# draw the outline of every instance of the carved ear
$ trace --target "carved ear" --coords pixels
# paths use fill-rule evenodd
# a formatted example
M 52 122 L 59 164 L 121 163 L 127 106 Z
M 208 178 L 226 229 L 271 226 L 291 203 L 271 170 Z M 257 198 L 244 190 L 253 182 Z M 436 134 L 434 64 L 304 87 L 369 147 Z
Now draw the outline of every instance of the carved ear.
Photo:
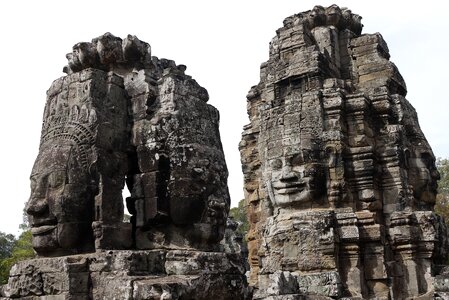
M 94 194 L 98 196 L 99 190 L 100 192 L 99 185 L 100 180 L 97 165 L 96 159 L 92 164 L 90 164 L 88 172 L 90 178 L 89 182 L 90 186 L 96 187 L 95 188 L 93 191 Z
M 408 169 L 410 166 L 409 162 L 411 154 L 410 156 L 410 150 L 406 148 L 405 148 L 403 152 L 404 156 L 404 159 L 405 167 Z
M 98 171 L 97 164 L 97 160 L 96 160 L 92 162 L 89 167 L 88 173 L 93 176 L 95 176 L 95 179 L 99 179 L 97 178 L 98 176 Z

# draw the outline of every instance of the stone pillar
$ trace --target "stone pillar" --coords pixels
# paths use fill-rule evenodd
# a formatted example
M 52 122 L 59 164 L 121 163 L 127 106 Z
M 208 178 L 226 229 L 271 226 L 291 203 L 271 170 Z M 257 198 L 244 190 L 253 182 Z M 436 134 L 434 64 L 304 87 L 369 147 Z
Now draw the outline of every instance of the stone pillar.
M 345 96 L 343 92 L 345 83 L 341 80 L 331 79 L 326 79 L 323 86 L 324 130 L 323 134 L 324 138 L 326 155 L 328 159 L 328 181 L 327 186 L 328 200 L 331 208 L 335 208 L 350 205 L 353 203 L 348 203 L 347 184 L 345 177 L 344 155 L 347 145 L 345 134 L 347 131 L 344 112 Z
M 99 174 L 99 191 L 95 198 L 95 220 L 92 226 L 95 234 L 95 249 L 129 249 L 132 244 L 132 231 L 131 224 L 123 222 L 124 211 L 122 193 L 125 183 L 125 177 L 128 170 L 128 161 L 127 154 L 129 143 L 128 102 L 128 97 L 123 85 L 123 79 L 112 72 L 106 74 L 100 70 L 91 69 L 81 71 L 81 78 L 86 78 L 92 92 L 102 95 L 103 99 L 92 98 L 92 106 L 97 107 L 96 115 L 101 121 L 97 129 L 100 142 L 97 147 L 98 155 L 97 163 Z
M 368 293 L 366 296 L 375 296 L 381 299 L 389 299 L 390 295 L 388 283 L 389 276 L 387 272 L 384 247 L 385 243 L 385 231 L 384 226 L 376 222 L 376 214 L 368 211 L 360 211 L 356 213 L 359 222 L 360 240 L 362 247 L 363 267 Z
M 359 297 L 365 297 L 368 293 L 366 285 L 364 270 L 364 262 L 361 258 L 362 250 L 360 246 L 360 233 L 359 231 L 357 215 L 348 209 L 344 210 L 343 209 L 336 214 L 337 228 L 337 234 L 339 238 L 339 254 L 338 267 L 344 289 L 344 296 Z
M 391 220 L 389 232 L 394 258 L 393 274 L 393 283 L 392 287 L 393 293 L 393 297 L 398 298 L 402 298 L 413 297 L 419 295 L 419 290 L 420 282 L 419 282 L 416 258 L 417 252 L 417 247 L 416 243 L 418 235 L 415 218 L 412 212 L 396 212 L 391 215 Z
M 157 220 L 157 222 L 168 222 L 168 200 L 167 185 L 169 173 L 169 161 L 167 151 L 164 144 L 166 136 L 163 130 L 159 124 L 151 124 L 147 117 L 157 110 L 159 93 L 156 75 L 149 70 L 144 69 L 126 74 L 124 78 L 126 88 L 131 98 L 131 115 L 133 122 L 131 144 L 136 150 L 132 163 L 133 163 L 128 181 L 131 196 L 127 200 L 127 204 L 132 213 L 136 228 L 140 228 L 148 226 L 148 220 Z M 137 237 L 135 241 L 141 241 Z
M 374 178 L 375 165 L 374 156 L 374 146 L 373 129 L 370 121 L 369 110 L 369 100 L 362 95 L 355 95 L 348 95 L 346 104 L 348 128 L 348 145 L 352 163 L 347 166 L 349 173 L 350 183 L 356 193 L 357 205 L 359 210 L 378 210 L 383 206 L 377 194 Z

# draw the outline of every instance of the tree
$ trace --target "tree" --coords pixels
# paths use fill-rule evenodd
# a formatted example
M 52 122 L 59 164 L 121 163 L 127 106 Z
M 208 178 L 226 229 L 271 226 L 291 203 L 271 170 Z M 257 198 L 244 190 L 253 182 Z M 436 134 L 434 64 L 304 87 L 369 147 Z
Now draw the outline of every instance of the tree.
M 35 253 L 32 247 L 32 235 L 29 227 L 28 216 L 25 210 L 23 210 L 23 222 L 19 226 L 22 232 L 17 241 L 13 234 L 8 234 L 0 233 L 0 284 L 4 284 L 7 283 L 9 277 L 9 273 L 12 266 L 19 261 L 35 257 Z
M 237 230 L 239 232 L 245 237 L 249 229 L 249 221 L 248 223 L 246 208 L 245 203 L 245 199 L 243 199 L 239 201 L 238 206 L 230 209 L 229 216 L 239 223 L 239 226 Z
M 24 206 L 22 218 L 22 224 L 19 225 L 19 229 L 23 231 L 26 231 L 30 229 L 28 217 L 28 215 L 26 211 L 26 204 L 25 202 Z
M 16 241 L 14 235 L 1 232 L 0 233 L 0 260 L 2 260 L 10 256 L 12 253 L 13 248 Z
M 436 200 L 435 211 L 441 216 L 445 219 L 446 224 L 449 224 L 449 159 L 444 159 L 438 158 L 436 162 L 436 166 L 440 174 L 440 179 L 438 183 L 438 192 Z
M 14 264 L 22 260 L 33 258 L 35 255 L 34 251 L 32 247 L 32 235 L 30 230 L 28 230 L 23 232 L 15 242 L 11 252 L 10 256 L 0 260 L 0 284 L 4 284 L 7 283 L 9 275 L 9 271 Z

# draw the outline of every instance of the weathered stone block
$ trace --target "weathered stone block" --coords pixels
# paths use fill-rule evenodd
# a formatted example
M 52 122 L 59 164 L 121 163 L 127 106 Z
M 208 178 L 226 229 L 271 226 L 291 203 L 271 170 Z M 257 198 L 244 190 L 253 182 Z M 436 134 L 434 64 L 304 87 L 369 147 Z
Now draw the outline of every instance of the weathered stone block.
M 297 277 L 299 287 L 299 291 L 305 294 L 316 294 L 330 297 L 334 297 L 339 298 L 342 294 L 342 286 L 340 278 L 338 272 L 323 272 L 318 274 L 302 275 Z
M 66 76 L 54 81 L 47 93 L 40 148 L 31 177 L 32 191 L 26 210 L 29 215 L 34 248 L 39 255 L 53 257 L 22 262 L 12 269 L 10 283 L 2 289 L 1 296 L 25 299 L 101 299 L 166 298 L 164 291 L 152 297 L 156 289 L 164 288 L 171 281 L 181 289 L 170 296 L 191 299 L 234 299 L 247 297 L 244 264 L 238 247 L 224 247 L 220 242 L 224 235 L 230 202 L 227 186 L 227 171 L 219 133 L 219 112 L 208 103 L 208 92 L 186 73 L 186 66 L 152 56 L 150 45 L 129 34 L 124 40 L 107 33 L 89 42 L 75 44 L 67 57 Z M 125 223 L 122 193 L 125 182 L 131 193 L 126 202 L 131 214 L 130 223 Z M 227 250 L 233 253 L 200 251 Z M 178 277 L 166 276 L 173 273 Z M 155 249 L 139 251 L 135 249 Z
M 168 275 L 177 275 L 181 274 L 188 275 L 196 275 L 204 273 L 211 274 L 243 274 L 244 270 L 238 262 L 241 259 L 239 254 L 233 254 L 214 252 L 185 251 L 181 250 L 172 250 L 167 253 L 165 264 L 165 269 Z

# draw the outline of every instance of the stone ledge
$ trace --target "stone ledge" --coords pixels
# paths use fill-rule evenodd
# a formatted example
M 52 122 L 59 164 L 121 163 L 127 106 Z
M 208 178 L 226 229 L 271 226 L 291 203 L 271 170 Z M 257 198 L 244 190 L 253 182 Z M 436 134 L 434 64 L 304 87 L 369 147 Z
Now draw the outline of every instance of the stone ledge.
M 45 300 L 56 299 L 111 299 L 119 295 L 127 299 L 141 299 L 145 295 L 144 299 L 161 299 L 162 295 L 172 295 L 170 299 L 177 299 L 178 295 L 189 295 L 197 299 L 210 299 L 213 295 L 214 299 L 247 299 L 249 292 L 239 254 L 230 254 L 218 252 L 209 252 L 182 250 L 143 250 L 139 251 L 125 250 L 112 250 L 88 254 L 51 258 L 38 258 L 20 262 L 12 268 L 8 284 L 1 287 L 1 299 Z

